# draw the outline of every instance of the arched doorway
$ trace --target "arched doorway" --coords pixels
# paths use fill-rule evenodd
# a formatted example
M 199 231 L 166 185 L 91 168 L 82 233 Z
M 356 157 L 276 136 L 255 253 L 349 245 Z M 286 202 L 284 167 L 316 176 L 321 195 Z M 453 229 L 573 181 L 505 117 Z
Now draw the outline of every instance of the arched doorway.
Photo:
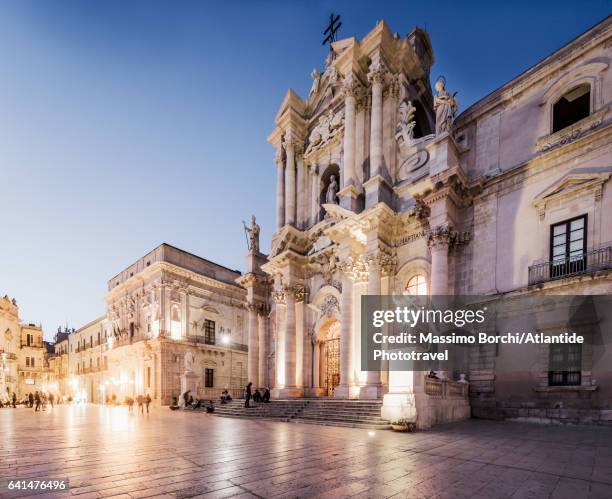
M 325 396 L 333 396 L 334 391 L 340 382 L 340 322 L 335 319 L 330 319 L 324 323 L 317 334 L 319 354 L 319 360 L 318 364 L 320 393 Z

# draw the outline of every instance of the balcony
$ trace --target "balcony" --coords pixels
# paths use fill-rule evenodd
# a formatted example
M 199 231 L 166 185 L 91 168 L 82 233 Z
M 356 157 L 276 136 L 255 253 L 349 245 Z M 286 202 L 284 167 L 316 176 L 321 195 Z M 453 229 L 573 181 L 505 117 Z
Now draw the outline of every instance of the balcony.
M 564 278 L 591 273 L 612 268 L 612 246 L 611 246 L 583 253 L 580 257 L 575 255 L 564 259 L 559 259 L 533 265 L 528 268 L 528 284 L 531 285 Z

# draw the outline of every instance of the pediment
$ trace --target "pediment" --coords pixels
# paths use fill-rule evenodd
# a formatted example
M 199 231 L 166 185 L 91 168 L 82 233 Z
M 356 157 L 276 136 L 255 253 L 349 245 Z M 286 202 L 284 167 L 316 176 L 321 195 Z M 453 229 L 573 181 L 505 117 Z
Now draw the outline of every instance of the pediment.
M 612 174 L 612 167 L 604 167 L 600 168 L 585 168 L 573 169 L 557 180 L 534 198 L 533 204 L 537 207 L 543 207 L 550 201 L 573 197 L 591 191 L 599 190 L 604 183 L 609 179 Z

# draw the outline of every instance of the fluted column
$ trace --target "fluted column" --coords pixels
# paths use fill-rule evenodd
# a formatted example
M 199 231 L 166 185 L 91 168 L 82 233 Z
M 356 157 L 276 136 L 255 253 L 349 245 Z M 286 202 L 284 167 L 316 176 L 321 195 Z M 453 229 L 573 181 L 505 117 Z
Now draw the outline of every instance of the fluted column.
M 378 65 L 369 73 L 368 77 L 371 83 L 371 119 L 370 142 L 370 176 L 371 178 L 382 174 L 383 160 L 383 88 L 385 72 L 383 68 Z
M 296 176 L 295 153 L 294 145 L 291 139 L 285 141 L 286 158 L 285 181 L 285 224 L 295 225 L 296 219 Z
M 248 381 L 252 382 L 255 387 L 259 386 L 258 382 L 259 370 L 259 344 L 258 331 L 256 306 L 252 303 L 247 305 L 248 309 Z
M 267 327 L 266 328 L 267 322 L 266 310 L 262 309 L 260 314 L 258 314 L 258 341 L 259 345 L 258 358 L 258 370 L 259 386 L 264 387 L 269 385 L 268 379 L 267 364 L 268 349 L 267 346 L 268 342 Z
M 277 232 L 285 225 L 285 178 L 284 163 L 282 158 L 282 154 L 278 154 L 276 159 L 277 171 L 276 194 L 276 206 L 277 210 L 276 215 Z

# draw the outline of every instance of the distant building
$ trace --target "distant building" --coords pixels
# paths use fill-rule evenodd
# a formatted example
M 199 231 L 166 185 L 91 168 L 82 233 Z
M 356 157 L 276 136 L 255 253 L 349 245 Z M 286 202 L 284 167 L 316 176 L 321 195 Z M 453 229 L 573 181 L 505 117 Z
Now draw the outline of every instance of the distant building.
M 25 324 L 21 323 L 19 316 L 19 310 L 16 300 L 5 296 L 0 299 L 0 398 L 5 399 L 15 393 L 21 398 L 28 393 L 36 391 L 47 391 L 48 370 L 46 360 L 46 350 L 43 341 L 43 332 L 41 327 L 31 323 Z

